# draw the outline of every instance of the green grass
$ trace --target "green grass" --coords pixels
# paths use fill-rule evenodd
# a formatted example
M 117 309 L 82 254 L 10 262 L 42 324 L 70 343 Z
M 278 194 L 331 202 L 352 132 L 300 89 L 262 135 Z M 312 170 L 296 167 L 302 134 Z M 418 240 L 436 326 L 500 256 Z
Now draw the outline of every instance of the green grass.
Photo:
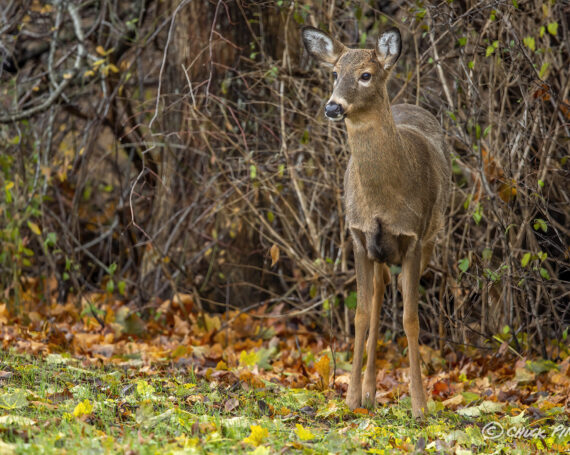
M 551 436 L 552 429 L 561 424 L 570 430 L 566 414 L 559 408 L 553 408 L 548 416 L 531 428 L 544 428 L 548 435 L 541 437 L 505 437 L 494 440 L 483 438 L 482 429 L 488 422 L 499 422 L 506 427 L 521 424 L 531 427 L 530 422 L 505 407 L 500 417 L 494 412 L 483 412 L 473 418 L 444 410 L 432 401 L 432 412 L 423 423 L 411 418 L 409 400 L 403 399 L 396 405 L 380 407 L 372 415 L 356 414 L 348 411 L 341 399 L 332 392 L 287 388 L 267 381 L 263 388 L 253 388 L 244 382 L 227 383 L 222 375 L 212 374 L 208 379 L 194 377 L 191 369 L 176 368 L 172 365 L 148 368 L 135 358 L 120 366 L 85 366 L 78 360 L 57 355 L 40 358 L 0 352 L 0 381 L 0 454 L 97 454 L 120 453 L 140 454 L 311 453 L 321 454 L 364 453 L 522 453 L 538 452 L 540 448 L 550 446 L 549 453 L 558 453 L 561 448 L 569 448 L 570 434 L 563 437 Z M 256 426 L 250 439 L 259 446 L 244 441 L 252 434 L 252 426 Z

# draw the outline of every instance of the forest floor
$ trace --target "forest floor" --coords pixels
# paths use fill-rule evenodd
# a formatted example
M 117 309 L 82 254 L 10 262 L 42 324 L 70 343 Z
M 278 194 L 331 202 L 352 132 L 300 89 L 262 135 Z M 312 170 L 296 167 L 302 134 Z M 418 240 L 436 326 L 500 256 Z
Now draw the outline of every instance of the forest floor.
M 407 391 L 406 338 L 378 343 L 377 409 L 348 411 L 344 403 L 350 364 L 348 345 L 335 340 L 331 351 L 329 336 L 297 320 L 280 317 L 280 307 L 269 313 L 263 308 L 247 313 L 231 312 L 224 316 L 210 315 L 194 310 L 190 295 L 164 302 L 146 321 L 109 296 L 84 298 L 81 311 L 76 305 L 38 305 L 19 315 L 12 315 L 5 305 L 0 305 L 0 454 L 57 454 L 120 453 L 134 454 L 249 453 L 261 454 L 280 453 L 438 453 L 466 455 L 473 453 L 560 453 L 570 451 L 570 361 L 567 345 L 549 345 L 549 355 L 557 361 L 524 358 L 516 353 L 509 333 L 501 334 L 485 354 L 464 348 L 442 354 L 424 346 L 422 356 L 430 413 L 423 421 L 413 420 Z

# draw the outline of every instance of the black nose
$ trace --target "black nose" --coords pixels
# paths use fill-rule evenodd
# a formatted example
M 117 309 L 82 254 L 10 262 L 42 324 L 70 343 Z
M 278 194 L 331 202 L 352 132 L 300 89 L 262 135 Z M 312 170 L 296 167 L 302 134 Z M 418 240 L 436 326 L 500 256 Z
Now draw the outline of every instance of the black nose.
M 325 107 L 325 115 L 330 118 L 337 118 L 343 115 L 344 113 L 342 106 L 336 103 L 332 102 L 329 102 Z

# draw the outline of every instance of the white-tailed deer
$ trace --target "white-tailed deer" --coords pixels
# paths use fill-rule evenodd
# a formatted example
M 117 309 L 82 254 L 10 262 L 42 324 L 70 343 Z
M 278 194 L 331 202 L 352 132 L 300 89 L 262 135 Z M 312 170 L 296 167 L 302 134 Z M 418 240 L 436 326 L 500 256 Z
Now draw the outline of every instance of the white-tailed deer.
M 420 276 L 430 260 L 436 235 L 441 228 L 448 199 L 450 176 L 450 161 L 441 126 L 432 114 L 417 106 L 405 104 L 390 106 L 386 85 L 390 72 L 401 52 L 401 38 L 398 29 L 390 29 L 380 36 L 374 49 L 350 49 L 325 33 L 312 27 L 305 27 L 302 32 L 305 47 L 313 57 L 333 67 L 334 90 L 325 107 L 325 115 L 331 120 L 345 120 L 351 155 L 345 175 L 345 207 L 347 223 L 353 239 L 357 285 L 357 301 L 353 363 L 346 401 L 350 410 L 361 406 L 374 407 L 376 403 L 376 351 L 380 312 L 386 285 L 390 280 L 389 264 L 402 264 L 401 289 L 404 303 L 403 324 L 407 338 L 410 369 L 410 391 L 413 417 L 421 417 L 426 410 L 426 399 L 420 369 L 418 299 Z M 362 386 L 363 349 L 367 332 L 367 363 Z

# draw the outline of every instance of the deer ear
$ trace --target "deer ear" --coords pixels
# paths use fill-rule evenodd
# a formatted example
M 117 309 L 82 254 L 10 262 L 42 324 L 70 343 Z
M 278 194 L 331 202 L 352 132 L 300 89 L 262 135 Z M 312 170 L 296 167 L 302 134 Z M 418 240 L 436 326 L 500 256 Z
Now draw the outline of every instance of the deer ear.
M 341 54 L 344 52 L 345 46 L 325 33 L 313 27 L 304 27 L 302 30 L 302 35 L 305 47 L 310 54 L 317 59 L 327 64 L 334 65 L 338 60 Z
M 391 28 L 382 34 L 378 39 L 375 51 L 377 58 L 384 69 L 389 70 L 396 62 L 400 55 L 402 46 L 401 41 L 401 36 L 399 30 L 396 28 Z

